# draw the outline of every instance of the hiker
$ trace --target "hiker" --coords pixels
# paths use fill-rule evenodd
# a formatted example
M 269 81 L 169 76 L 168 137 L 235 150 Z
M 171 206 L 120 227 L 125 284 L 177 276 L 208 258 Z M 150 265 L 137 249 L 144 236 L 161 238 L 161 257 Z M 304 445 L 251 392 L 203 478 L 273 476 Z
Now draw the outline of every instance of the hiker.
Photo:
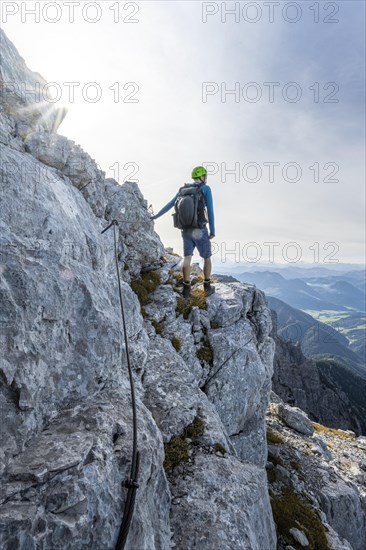
M 194 183 L 186 184 L 180 188 L 177 194 L 156 214 L 149 217 L 152 221 L 161 216 L 175 206 L 175 214 L 173 214 L 174 226 L 181 230 L 183 241 L 184 260 L 183 265 L 183 289 L 182 296 L 189 299 L 191 291 L 191 283 L 190 279 L 191 271 L 191 261 L 195 247 L 204 261 L 203 271 L 204 275 L 204 287 L 205 295 L 208 296 L 215 292 L 215 288 L 210 281 L 212 265 L 211 260 L 211 244 L 210 240 L 215 237 L 214 217 L 212 193 L 210 187 L 206 184 L 207 180 L 207 170 L 201 166 L 193 168 L 191 175 Z M 209 224 L 210 233 L 208 233 L 207 226 L 207 220 Z

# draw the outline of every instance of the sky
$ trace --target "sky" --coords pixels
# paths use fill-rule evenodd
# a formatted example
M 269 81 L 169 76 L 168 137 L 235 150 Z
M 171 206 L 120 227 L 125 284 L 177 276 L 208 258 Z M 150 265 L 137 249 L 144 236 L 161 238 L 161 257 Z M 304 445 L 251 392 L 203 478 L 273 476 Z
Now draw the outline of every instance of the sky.
M 365 52 L 365 5 L 364 1 L 316 2 L 201 2 L 197 1 L 91 2 L 4 2 L 1 8 L 1 25 L 29 67 L 54 84 L 52 90 L 60 95 L 54 105 L 67 107 L 68 112 L 58 131 L 83 147 L 106 173 L 121 183 L 128 179 L 137 181 L 145 198 L 156 212 L 174 196 L 181 185 L 189 181 L 192 168 L 197 165 L 206 165 L 214 200 L 216 235 L 213 241 L 214 262 L 273 262 L 293 265 L 303 262 L 331 267 L 334 263 L 365 263 L 365 87 L 364 74 Z M 174 229 L 170 212 L 155 221 L 155 228 L 165 245 L 182 252 L 180 231 Z

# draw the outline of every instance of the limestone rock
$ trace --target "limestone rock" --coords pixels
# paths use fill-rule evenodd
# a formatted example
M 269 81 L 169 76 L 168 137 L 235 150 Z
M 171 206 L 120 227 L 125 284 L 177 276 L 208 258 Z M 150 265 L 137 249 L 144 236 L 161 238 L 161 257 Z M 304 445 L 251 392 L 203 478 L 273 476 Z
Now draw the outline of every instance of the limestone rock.
M 208 397 L 214 403 L 223 422 L 241 458 L 259 464 L 264 467 L 266 460 L 264 418 L 269 396 L 274 348 L 273 342 L 269 337 L 266 344 L 268 351 L 263 357 L 258 351 L 257 337 L 251 324 L 247 320 L 241 319 L 229 327 L 208 331 L 208 337 L 214 352 L 214 359 L 212 369 L 207 378 L 205 386 Z M 262 341 L 262 352 L 266 349 Z
M 309 546 L 309 542 L 306 536 L 303 532 L 296 528 L 291 528 L 289 531 L 294 538 L 296 542 L 298 542 L 302 547 L 306 547 Z
M 98 167 L 95 161 L 77 145 L 72 141 L 63 136 L 42 131 L 30 133 L 24 140 L 26 151 L 46 165 L 56 168 L 71 180 L 78 189 L 82 188 L 92 182 L 99 182 L 103 180 L 105 175 Z
M 327 445 L 325 441 L 322 437 L 318 435 L 314 435 L 312 439 L 313 440 L 313 444 L 312 451 L 315 452 L 319 453 L 324 459 L 324 460 L 329 461 L 333 459 L 333 456 Z
M 208 309 L 210 317 L 214 323 L 223 327 L 232 325 L 240 319 L 243 308 L 242 300 L 240 294 L 236 293 L 235 290 L 226 285 L 219 284 L 215 284 L 215 293 L 210 300 Z
M 315 432 L 312 438 L 288 427 L 279 414 L 279 404 L 271 404 L 267 413 L 267 438 L 271 443 L 268 458 L 272 468 L 267 468 L 272 502 L 275 508 L 280 505 L 281 515 L 281 522 L 278 528 L 278 549 L 285 550 L 286 546 L 294 543 L 293 535 L 300 545 L 301 543 L 292 530 L 296 529 L 301 530 L 308 540 L 310 548 L 316 541 L 320 545 L 327 544 L 331 550 L 360 550 L 364 546 L 366 523 L 366 490 L 365 475 L 360 473 L 359 463 L 363 460 L 364 451 L 361 439 L 345 431 L 328 428 L 319 424 L 314 424 Z M 307 514 L 312 521 L 303 521 Z M 286 506 L 282 507 L 281 502 L 287 502 Z
M 40 74 L 30 71 L 16 49 L 3 30 L 0 28 L 1 56 L 0 76 L 1 94 L 1 110 L 5 120 L 0 127 L 1 142 L 19 149 L 21 148 L 21 141 L 32 131 L 41 129 L 50 133 L 55 132 L 66 114 L 64 110 L 55 108 L 51 98 L 49 98 L 47 90 L 47 82 Z
M 2 549 L 17 545 L 21 548 L 84 548 L 91 546 L 98 548 L 114 548 L 121 520 L 121 509 L 125 496 L 121 485 L 130 473 L 126 452 L 130 452 L 131 440 L 131 426 L 125 422 L 125 410 L 130 407 L 127 388 L 125 384 L 123 397 L 118 391 L 103 391 L 91 401 L 66 409 L 35 437 L 30 444 L 9 463 L 2 476 L 3 484 L 1 499 L 0 526 Z M 142 407 L 139 411 L 140 430 L 145 434 L 140 442 L 141 462 L 140 491 L 144 498 L 138 498 L 130 540 L 134 540 L 134 544 L 127 545 L 131 550 L 136 547 L 148 550 L 156 543 L 162 548 L 169 549 L 169 512 L 170 494 L 164 474 L 160 466 L 163 456 L 163 449 L 160 435 L 147 410 Z M 122 450 L 116 447 L 117 436 L 122 442 Z M 159 502 L 155 498 L 155 491 L 159 492 Z
M 166 441 L 170 440 L 173 436 L 181 433 L 185 427 L 193 421 L 197 413 L 197 409 L 200 401 L 199 390 L 195 382 L 194 377 L 179 355 L 175 352 L 169 342 L 162 338 L 156 337 L 151 346 L 143 382 L 145 393 L 145 400 Z
M 272 519 L 269 509 L 264 505 L 266 486 L 262 470 L 253 465 L 243 468 L 240 462 L 233 457 L 225 459 L 198 453 L 193 466 L 186 469 L 183 476 L 176 479 L 172 489 L 172 526 L 174 534 L 173 541 L 177 550 L 185 550 L 189 548 L 198 548 L 204 550 L 219 548 L 242 550 L 250 549 L 259 550 L 276 547 Z M 183 499 L 181 495 L 189 495 Z
M 358 488 L 351 482 L 342 479 L 338 479 L 335 483 L 327 485 L 319 495 L 322 507 L 329 522 L 335 531 L 340 534 L 349 541 L 354 550 L 362 550 L 366 536 L 366 517 L 365 519 L 366 504 L 365 499 L 360 499 Z
M 161 267 L 164 254 L 164 247 L 159 237 L 153 229 L 153 223 L 149 220 L 149 216 L 147 210 L 147 202 L 143 197 L 141 192 L 137 184 L 133 182 L 126 182 L 121 186 L 112 179 L 107 179 L 105 182 L 106 207 L 105 216 L 108 221 L 115 219 L 119 222 L 119 235 L 124 247 L 121 252 L 121 257 L 126 263 L 131 276 L 135 277 L 139 276 L 142 269 L 150 269 Z
M 305 413 L 301 409 L 284 404 L 280 404 L 278 408 L 279 415 L 284 422 L 290 427 L 303 434 L 308 435 L 313 435 L 314 429 L 311 422 Z

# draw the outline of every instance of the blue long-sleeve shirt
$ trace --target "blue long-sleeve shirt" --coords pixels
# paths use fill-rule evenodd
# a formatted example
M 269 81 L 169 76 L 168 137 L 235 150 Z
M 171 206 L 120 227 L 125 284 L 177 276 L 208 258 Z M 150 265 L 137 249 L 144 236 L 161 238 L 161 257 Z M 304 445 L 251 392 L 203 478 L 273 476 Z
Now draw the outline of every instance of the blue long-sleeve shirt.
M 212 193 L 211 188 L 207 184 L 203 184 L 201 188 L 203 193 L 206 206 L 207 210 L 210 233 L 211 236 L 215 236 L 214 214 Z M 152 217 L 152 219 L 156 219 L 161 216 L 167 212 L 173 207 L 178 196 L 179 192 L 159 211 L 159 212 Z M 199 184 L 199 182 L 192 182 L 195 184 Z

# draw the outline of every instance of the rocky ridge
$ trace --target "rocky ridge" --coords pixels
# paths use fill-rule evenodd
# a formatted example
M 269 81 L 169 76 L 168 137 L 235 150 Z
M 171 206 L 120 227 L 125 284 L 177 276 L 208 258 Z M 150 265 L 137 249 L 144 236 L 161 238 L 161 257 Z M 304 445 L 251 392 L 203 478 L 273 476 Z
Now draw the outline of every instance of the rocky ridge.
M 2 44 L 0 141 L 1 145 L 1 264 L 0 277 L 2 361 L 0 365 L 1 448 L 0 544 L 3 549 L 114 548 L 123 513 L 125 490 L 122 485 L 128 475 L 131 455 L 132 418 L 124 344 L 122 340 L 112 232 L 100 233 L 113 218 L 118 220 L 119 253 L 130 351 L 137 393 L 138 440 L 141 457 L 140 477 L 135 512 L 126 548 L 136 550 L 191 548 L 274 549 L 276 541 L 266 479 L 265 411 L 268 403 L 274 348 L 270 315 L 263 293 L 252 285 L 218 285 L 216 294 L 205 301 L 199 288 L 189 310 L 181 303 L 177 288 L 180 257 L 166 252 L 149 219 L 146 202 L 137 185 L 109 180 L 82 148 L 56 132 L 62 118 L 54 108 L 42 109 L 36 98 L 23 100 L 21 82 L 29 88 L 45 82 L 39 74 L 32 73 L 2 30 Z
M 285 405 L 276 396 L 267 416 L 269 457 L 267 462 L 266 413 L 270 392 L 275 346 L 271 315 L 264 294 L 253 285 L 233 282 L 217 283 L 216 293 L 205 301 L 200 286 L 200 272 L 196 268 L 194 299 L 188 306 L 179 296 L 181 258 L 164 247 L 147 215 L 147 203 L 137 185 L 129 182 L 121 186 L 106 175 L 80 146 L 56 132 L 64 114 L 22 96 L 21 82 L 29 88 L 46 82 L 41 76 L 30 71 L 2 30 L 0 147 L 1 151 L 1 197 L 0 336 L 2 359 L 0 364 L 1 454 L 0 547 L 6 549 L 115 549 L 126 493 L 122 485 L 129 473 L 132 439 L 132 413 L 120 317 L 112 232 L 100 234 L 112 219 L 118 219 L 118 255 L 126 311 L 130 351 L 137 393 L 138 434 L 141 464 L 135 512 L 126 546 L 127 550 L 208 549 L 275 550 L 277 542 L 265 471 L 269 474 L 271 499 L 281 548 L 320 548 L 358 550 L 365 532 L 363 440 L 347 432 L 344 446 L 321 428 L 313 435 L 314 426 L 303 412 Z M 283 493 L 302 512 L 299 519 L 283 507 Z M 320 528 L 316 542 L 308 519 Z M 309 502 L 306 511 L 293 492 Z M 284 522 L 278 521 L 278 510 L 282 512 Z M 342 466 L 347 457 L 351 467 Z

